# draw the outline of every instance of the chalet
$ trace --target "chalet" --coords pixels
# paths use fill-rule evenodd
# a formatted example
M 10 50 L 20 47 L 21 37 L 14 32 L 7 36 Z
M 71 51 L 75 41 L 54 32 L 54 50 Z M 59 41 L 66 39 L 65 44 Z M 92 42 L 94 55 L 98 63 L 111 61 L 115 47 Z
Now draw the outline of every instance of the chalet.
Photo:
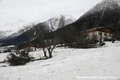
M 111 40 L 113 37 L 113 33 L 114 35 L 115 30 L 110 27 L 98 27 L 100 28 L 96 28 L 90 29 L 86 31 L 84 31 L 84 34 L 86 34 L 86 38 L 89 40 L 98 40 L 98 42 L 101 38 L 102 41 L 107 40 Z

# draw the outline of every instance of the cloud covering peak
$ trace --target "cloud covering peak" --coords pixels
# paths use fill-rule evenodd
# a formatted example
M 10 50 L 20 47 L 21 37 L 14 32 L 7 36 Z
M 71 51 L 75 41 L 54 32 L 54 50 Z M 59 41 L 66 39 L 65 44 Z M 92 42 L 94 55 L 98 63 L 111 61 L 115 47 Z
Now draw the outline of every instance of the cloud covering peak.
M 76 18 L 78 18 L 84 13 L 99 2 L 102 0 L 83 0 L 85 1 L 81 0 L 0 0 L 0 26 L 1 30 L 7 30 L 5 29 L 15 30 L 19 28 L 25 24 L 34 23 L 32 22 L 39 21 L 44 21 L 52 17 L 63 14 L 67 15 L 71 15 Z M 7 27 L 12 27 L 10 28 Z

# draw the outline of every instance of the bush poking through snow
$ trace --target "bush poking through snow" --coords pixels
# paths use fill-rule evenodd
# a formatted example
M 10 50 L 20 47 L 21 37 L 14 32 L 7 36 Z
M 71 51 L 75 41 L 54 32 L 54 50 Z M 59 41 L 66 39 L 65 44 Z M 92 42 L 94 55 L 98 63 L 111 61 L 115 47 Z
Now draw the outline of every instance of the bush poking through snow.
M 23 65 L 30 61 L 31 60 L 31 56 L 30 58 L 28 50 L 25 49 L 21 51 L 12 52 L 11 51 L 7 57 L 8 61 L 10 64 L 10 65 L 15 66 L 19 65 Z

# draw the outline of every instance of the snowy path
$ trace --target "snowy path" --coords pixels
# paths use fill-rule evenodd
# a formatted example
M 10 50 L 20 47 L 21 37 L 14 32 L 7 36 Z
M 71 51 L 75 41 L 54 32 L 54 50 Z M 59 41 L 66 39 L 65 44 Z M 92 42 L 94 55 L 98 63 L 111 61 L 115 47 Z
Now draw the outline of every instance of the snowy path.
M 0 67 L 0 75 L 1 75 L 7 78 L 5 79 L 12 80 L 120 80 L 120 42 L 116 42 L 115 44 L 109 43 L 107 43 L 107 45 L 101 48 L 93 49 L 71 49 L 69 48 L 65 49 L 63 48 L 59 48 L 55 49 L 54 53 L 54 57 L 52 59 L 44 60 L 39 61 L 31 62 L 23 66 L 18 66 L 14 67 L 10 66 L 6 67 Z M 115 77 L 110 79 L 84 79 L 86 78 L 82 79 L 79 77 L 93 77 L 91 76 L 98 77 Z M 36 54 L 40 53 L 41 52 L 37 51 L 33 53 Z M 38 56 L 37 54 L 36 56 Z M 118 78 L 114 78 L 116 77 Z

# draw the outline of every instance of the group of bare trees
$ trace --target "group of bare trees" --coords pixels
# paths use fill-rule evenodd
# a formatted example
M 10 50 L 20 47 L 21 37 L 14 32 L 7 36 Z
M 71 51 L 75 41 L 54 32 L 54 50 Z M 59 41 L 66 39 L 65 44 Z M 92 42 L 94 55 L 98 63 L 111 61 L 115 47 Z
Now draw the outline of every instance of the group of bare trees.
M 24 48 L 28 47 L 26 48 L 35 47 L 35 51 L 37 48 L 42 48 L 44 55 L 45 58 L 52 58 L 52 53 L 56 46 L 60 41 L 59 42 L 60 38 L 58 36 L 56 37 L 57 36 L 51 37 L 50 32 L 51 34 L 51 30 L 46 31 L 46 28 L 48 28 L 48 25 L 40 23 L 41 24 L 34 25 L 36 24 L 34 24 L 27 26 L 24 27 L 25 35 L 29 35 L 27 37 L 29 36 L 29 40 L 24 42 L 24 43 L 21 44 L 17 47 Z M 65 17 L 63 16 L 61 16 L 59 22 L 58 27 L 61 28 L 65 25 Z M 55 22 L 54 24 L 53 21 L 50 20 L 50 25 L 53 29 L 54 27 Z

